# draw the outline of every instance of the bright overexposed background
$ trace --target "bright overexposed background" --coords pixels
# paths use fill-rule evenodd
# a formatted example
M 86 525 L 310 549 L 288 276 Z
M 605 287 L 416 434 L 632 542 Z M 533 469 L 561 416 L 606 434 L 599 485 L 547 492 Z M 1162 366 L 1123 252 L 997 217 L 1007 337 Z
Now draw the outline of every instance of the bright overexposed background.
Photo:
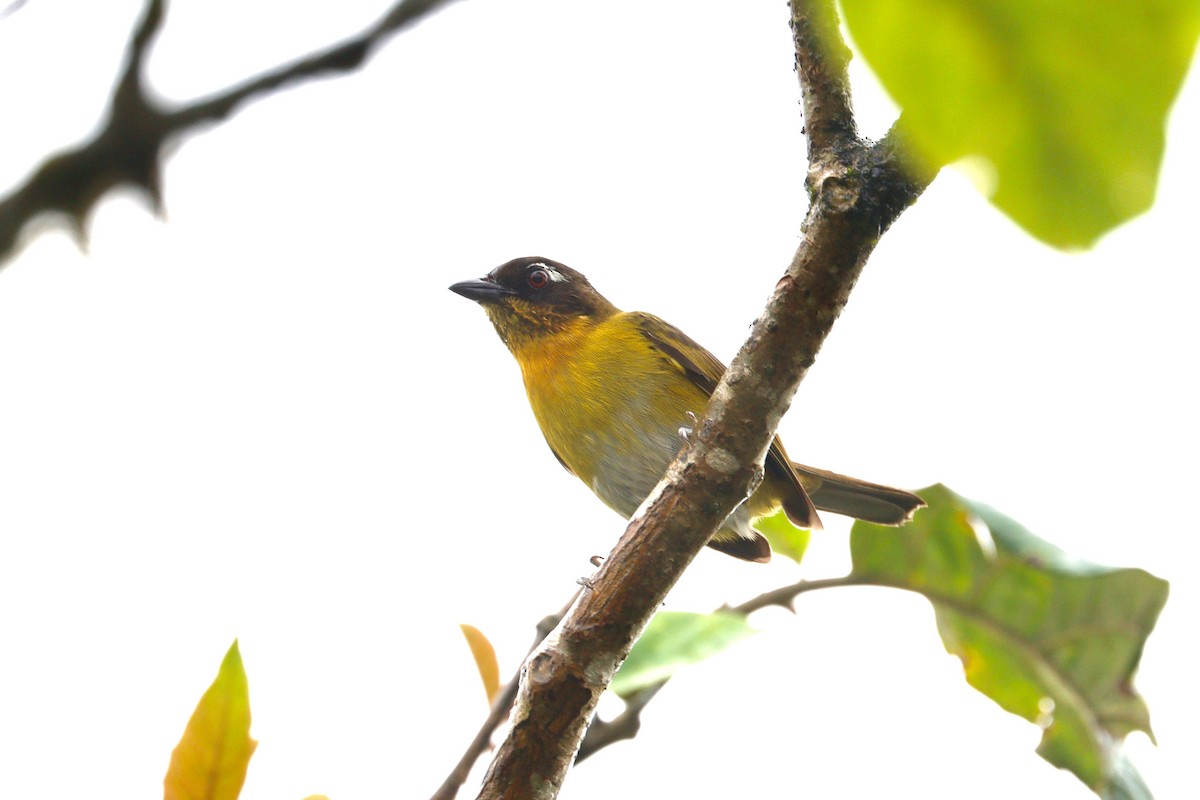
M 527 410 L 516 367 L 478 308 L 445 289 L 518 255 L 546 255 L 580 268 L 618 306 L 655 311 L 728 360 L 796 248 L 803 209 L 804 144 L 785 2 L 460 2 L 391 42 L 360 73 L 287 90 L 180 144 L 165 163 L 165 220 L 154 219 L 132 195 L 108 198 L 93 217 L 85 253 L 61 230 L 39 234 L 0 274 L 0 795 L 19 798 L 156 797 L 173 745 L 230 643 L 238 637 L 250 681 L 257 749 L 243 797 L 425 798 L 439 785 L 481 723 L 486 704 L 457 623 L 472 622 L 494 640 L 506 675 L 517 667 L 541 617 L 562 605 L 624 525 L 554 462 Z M 1176 106 L 1157 206 L 1083 255 L 1063 255 L 1031 241 L 948 170 L 883 240 L 781 429 L 793 455 L 809 463 L 911 488 L 939 481 L 1000 509 L 1079 557 L 1145 569 L 1172 580 L 1172 596 L 1145 653 L 1137 684 L 1149 702 L 1159 746 L 1132 735 L 1131 756 L 1160 798 L 1183 796 L 1200 742 L 1194 669 L 1197 532 L 1196 244 L 1200 88 L 1193 79 Z M 972 691 L 936 636 L 930 606 L 916 595 L 861 589 L 805 595 L 796 610 L 755 616 L 761 635 L 678 677 L 645 712 L 642 734 L 580 765 L 563 797 L 1091 797 L 1080 783 L 1034 756 L 1039 731 Z M 33 0 L 0 22 L 0 186 L 16 185 L 44 155 L 84 137 L 98 121 L 139 3 Z M 383 0 L 308 5 L 272 0 L 175 0 L 148 72 L 163 102 L 191 99 L 355 32 L 383 11 Z M 749 565 L 706 551 L 683 579 L 667 607 L 705 611 L 798 579 L 844 573 L 848 525 L 830 516 L 804 564 Z M 856 101 L 866 133 L 881 136 L 895 112 L 858 62 Z

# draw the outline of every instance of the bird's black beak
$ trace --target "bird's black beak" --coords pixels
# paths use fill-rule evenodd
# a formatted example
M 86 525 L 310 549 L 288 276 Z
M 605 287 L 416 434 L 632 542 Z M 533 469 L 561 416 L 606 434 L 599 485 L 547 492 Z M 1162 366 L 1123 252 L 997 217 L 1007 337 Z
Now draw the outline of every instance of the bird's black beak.
M 485 304 L 497 301 L 503 297 L 515 294 L 511 290 L 487 279 L 479 279 L 459 282 L 448 287 L 451 291 L 474 301 Z

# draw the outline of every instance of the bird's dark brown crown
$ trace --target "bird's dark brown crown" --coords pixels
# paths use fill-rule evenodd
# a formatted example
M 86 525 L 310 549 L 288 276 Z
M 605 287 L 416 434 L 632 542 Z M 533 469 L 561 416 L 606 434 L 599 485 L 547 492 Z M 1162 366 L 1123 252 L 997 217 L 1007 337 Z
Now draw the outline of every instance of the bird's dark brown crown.
M 583 274 L 565 264 L 541 257 L 521 257 L 507 262 L 491 271 L 484 279 L 510 291 L 512 295 L 529 303 L 566 316 L 606 316 L 616 310 L 609 301 L 597 292 Z

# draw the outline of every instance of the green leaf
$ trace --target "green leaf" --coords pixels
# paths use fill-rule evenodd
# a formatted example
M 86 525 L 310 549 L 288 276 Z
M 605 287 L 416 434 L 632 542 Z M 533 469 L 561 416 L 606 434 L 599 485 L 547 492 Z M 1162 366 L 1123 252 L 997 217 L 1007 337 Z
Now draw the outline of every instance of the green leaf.
M 249 737 L 250 715 L 248 684 L 236 640 L 226 654 L 215 680 L 201 698 L 188 723 L 182 738 L 173 752 L 164 784 L 166 800 L 236 800 L 244 782 L 249 761 L 258 743 Z
M 969 156 L 994 204 L 1034 236 L 1059 248 L 1089 246 L 1106 231 L 1151 207 L 1163 154 L 1166 115 L 1182 84 L 1200 34 L 1200 2 L 1186 0 L 842 0 L 847 29 L 888 92 L 901 107 L 914 146 L 930 163 L 941 166 Z
M 716 612 L 708 614 L 668 611 L 660 611 L 651 621 L 612 680 L 609 689 L 626 698 L 641 689 L 668 679 L 681 667 L 702 661 L 756 632 L 746 621 L 744 615 L 728 612 Z
M 853 577 L 865 582 L 922 592 L 934 605 L 939 632 L 948 651 L 961 658 L 968 682 L 1005 709 L 1043 727 L 1038 753 L 1057 766 L 1068 769 L 1102 797 L 1148 797 L 1135 770 L 1122 757 L 1118 744 L 1130 731 L 1141 730 L 1152 736 L 1147 706 L 1133 688 L 1133 678 L 1145 643 L 1166 600 L 1169 584 L 1142 570 L 1106 568 L 1075 561 L 991 508 L 965 500 L 939 485 L 919 493 L 930 505 L 900 530 L 856 522 L 852 530 Z
M 787 518 L 784 511 L 780 510 L 772 515 L 760 518 L 754 522 L 754 527 L 767 538 L 773 552 L 791 559 L 798 563 L 802 560 L 811 538 L 811 531 L 794 526 Z

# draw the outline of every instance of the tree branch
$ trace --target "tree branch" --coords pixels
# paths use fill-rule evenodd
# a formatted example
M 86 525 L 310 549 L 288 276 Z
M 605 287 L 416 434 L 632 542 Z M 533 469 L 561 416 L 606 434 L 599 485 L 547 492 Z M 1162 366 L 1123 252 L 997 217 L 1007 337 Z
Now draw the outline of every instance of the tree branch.
M 580 746 L 576 759 L 577 764 L 610 745 L 634 738 L 640 730 L 640 716 L 642 711 L 671 679 L 667 678 L 655 684 L 645 687 L 624 700 L 625 705 L 622 711 L 611 720 L 593 719 Z
M 833 0 L 792 0 L 792 21 L 800 75 L 808 111 L 809 173 L 806 183 L 810 198 L 802 242 L 747 340 L 714 392 L 704 420 L 697 427 L 691 443 L 670 466 L 662 482 L 641 507 L 608 559 L 561 623 L 526 662 L 509 732 L 490 766 L 479 798 L 556 798 L 603 690 L 670 588 L 727 515 L 754 489 L 762 473 L 762 460 L 779 421 L 837 317 L 878 238 L 927 185 L 930 176 L 910 171 L 898 135 L 876 146 L 855 137 L 843 59 L 829 60 L 810 34 L 817 18 L 827 22 L 816 30 L 828 34 L 835 30 Z
M 795 66 L 800 82 L 810 165 L 829 158 L 836 158 L 843 149 L 857 144 L 857 128 L 851 104 L 848 68 L 851 52 L 840 35 L 837 13 L 832 2 L 814 0 L 810 2 L 792 2 L 790 23 L 795 51 Z
M 163 109 L 151 101 L 143 88 L 146 56 L 163 23 L 166 11 L 166 0 L 150 0 L 130 39 L 123 69 L 113 89 L 104 124 L 91 140 L 51 156 L 22 184 L 0 200 L 0 268 L 15 253 L 22 231 L 29 222 L 44 213 L 57 213 L 63 216 L 79 240 L 84 241 L 86 221 L 92 208 L 109 191 L 128 186 L 146 197 L 155 212 L 162 208 L 161 165 L 163 150 L 173 139 L 204 123 L 224 121 L 242 103 L 291 84 L 358 68 L 378 45 L 395 33 L 445 5 L 452 0 L 399 0 L 374 24 L 356 37 L 278 68 L 224 92 L 172 110 Z

